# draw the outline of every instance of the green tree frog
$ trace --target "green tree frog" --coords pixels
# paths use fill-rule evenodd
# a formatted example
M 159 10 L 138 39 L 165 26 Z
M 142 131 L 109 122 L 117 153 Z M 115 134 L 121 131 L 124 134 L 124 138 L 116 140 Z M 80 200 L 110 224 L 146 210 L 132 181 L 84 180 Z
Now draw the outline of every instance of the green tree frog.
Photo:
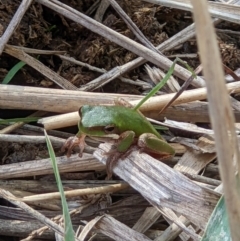
M 81 157 L 84 149 L 86 136 L 93 137 L 97 137 L 97 139 L 114 142 L 113 149 L 109 152 L 105 154 L 108 156 L 106 163 L 107 172 L 109 179 L 112 175 L 112 169 L 118 159 L 130 151 L 132 146 L 137 145 L 140 149 L 140 150 L 164 159 L 174 155 L 175 151 L 161 136 L 146 118 L 139 112 L 127 107 L 121 106 L 96 106 L 84 105 L 79 110 L 80 120 L 78 125 L 79 131 L 76 136 L 68 139 L 62 149 L 68 149 L 67 155 L 70 156 L 73 148 L 78 145 L 80 149 L 79 156 Z

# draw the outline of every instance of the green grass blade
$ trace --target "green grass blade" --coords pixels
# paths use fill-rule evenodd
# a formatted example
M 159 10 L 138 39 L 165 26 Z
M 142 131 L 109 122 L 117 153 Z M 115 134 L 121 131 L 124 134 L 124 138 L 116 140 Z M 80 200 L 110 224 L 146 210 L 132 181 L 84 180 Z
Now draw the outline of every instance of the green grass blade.
M 196 76 L 192 68 L 185 62 L 178 58 L 176 58 L 173 62 L 173 63 L 167 73 L 165 77 L 144 97 L 133 109 L 136 110 L 145 102 L 152 96 L 158 92 L 167 82 L 169 78 L 170 78 L 174 71 L 174 68 L 177 62 L 180 62 L 185 65 L 187 69 L 191 72 L 194 77 L 196 77 Z
M 32 122 L 36 122 L 41 118 L 39 117 L 27 117 L 25 118 L 20 118 L 6 119 L 2 120 L 4 119 L 0 119 L 0 124 L 6 124 L 18 122 L 22 122 L 27 123 Z
M 201 241 L 214 241 L 218 240 L 231 241 L 230 229 L 229 226 L 227 213 L 225 204 L 224 197 L 222 196 L 219 201 L 212 214 L 210 218 L 206 229 Z
M 13 67 L 12 68 L 8 73 L 3 80 L 2 84 L 8 84 L 19 70 L 25 65 L 26 65 L 26 63 L 22 61 L 19 62 Z
M 59 193 L 60 191 L 62 205 L 64 221 L 64 227 L 65 231 L 64 240 L 67 241 L 73 241 L 75 240 L 73 226 L 72 228 L 72 224 L 69 212 L 66 199 L 65 197 L 63 188 L 60 176 L 57 165 L 56 160 L 55 154 L 51 143 L 46 131 L 44 130 L 45 135 L 47 144 L 48 150 L 52 164 L 54 173 L 58 187 Z
M 158 125 L 152 124 L 153 127 L 159 131 L 166 131 L 170 129 L 167 127 Z
M 165 77 L 145 96 L 134 108 L 134 110 L 136 110 L 145 102 L 158 91 L 166 84 L 168 80 L 171 76 L 173 73 L 175 65 L 178 60 L 177 58 L 176 58 L 173 63 L 169 70 L 168 71 Z
M 232 241 L 229 223 L 228 216 L 225 203 L 224 196 L 222 196 L 218 202 L 209 220 L 203 236 L 201 240 L 202 241 L 213 241 L 217 240 Z M 240 177 L 238 173 L 236 176 L 236 186 L 228 187 L 229 188 L 236 188 L 236 189 L 240 195 Z M 240 207 L 235 207 L 236 209 Z

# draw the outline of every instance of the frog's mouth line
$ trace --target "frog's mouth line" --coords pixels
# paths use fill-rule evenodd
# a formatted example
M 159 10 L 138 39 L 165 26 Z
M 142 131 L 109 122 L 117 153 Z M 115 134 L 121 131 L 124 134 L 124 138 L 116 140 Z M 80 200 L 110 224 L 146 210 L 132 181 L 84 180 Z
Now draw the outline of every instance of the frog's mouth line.
M 107 126 L 101 126 L 87 127 L 88 130 L 93 133 L 96 132 L 101 132 L 106 134 L 104 135 L 110 135 L 115 134 L 119 135 L 120 133 L 119 129 L 113 125 L 109 125 Z
M 101 138 L 101 139 L 106 141 L 108 139 L 117 139 L 119 138 L 119 134 L 117 132 L 111 133 L 106 133 L 105 131 L 105 127 L 101 127 L 97 126 L 99 127 L 89 127 L 81 128 L 83 133 L 85 133 L 86 131 L 87 136 L 92 137 L 97 137 L 98 139 Z M 91 133 L 90 135 L 87 133 Z

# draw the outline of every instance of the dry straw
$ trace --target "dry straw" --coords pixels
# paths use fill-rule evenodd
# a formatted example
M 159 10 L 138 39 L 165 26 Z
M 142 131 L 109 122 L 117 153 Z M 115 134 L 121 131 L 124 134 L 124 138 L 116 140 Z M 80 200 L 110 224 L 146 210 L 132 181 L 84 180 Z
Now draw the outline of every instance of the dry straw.
M 231 108 L 229 98 L 225 84 L 220 55 L 214 30 L 208 10 L 207 1 L 191 0 L 193 7 L 194 18 L 195 22 L 198 46 L 200 52 L 200 56 L 203 67 L 204 73 L 206 79 L 207 93 L 209 104 L 210 118 L 215 134 L 215 141 L 220 171 L 224 189 L 224 193 L 229 219 L 232 239 L 235 241 L 240 240 L 240 231 L 239 227 L 240 219 L 240 199 L 239 194 L 236 188 L 237 186 L 235 175 L 236 171 L 239 173 L 240 162 L 234 123 L 234 117 Z

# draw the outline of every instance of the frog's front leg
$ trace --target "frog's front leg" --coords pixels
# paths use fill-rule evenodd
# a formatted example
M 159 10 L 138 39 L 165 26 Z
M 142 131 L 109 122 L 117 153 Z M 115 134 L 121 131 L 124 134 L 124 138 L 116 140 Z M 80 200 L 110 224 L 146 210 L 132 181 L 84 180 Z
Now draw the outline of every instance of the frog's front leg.
M 158 156 L 162 159 L 164 159 L 174 156 L 175 152 L 174 148 L 168 144 L 165 140 L 161 139 L 160 139 L 155 135 L 151 133 L 145 133 L 141 135 L 140 134 L 138 141 L 138 146 L 142 149 L 140 150 L 151 154 L 155 154 Z
M 134 143 L 135 139 L 135 133 L 132 131 L 126 131 L 124 132 L 123 132 L 115 142 L 115 143 L 110 151 L 105 153 L 106 156 L 107 154 L 106 167 L 107 177 L 109 180 L 112 176 L 112 170 L 116 163 L 117 163 L 118 159 L 128 154 L 130 150 L 131 145 Z
M 82 155 L 85 145 L 85 139 L 86 135 L 82 133 L 78 133 L 76 136 L 68 138 L 62 147 L 61 151 L 64 152 L 66 149 L 67 151 L 67 157 L 70 157 L 72 153 L 72 151 L 74 148 L 74 147 L 78 146 L 80 150 L 79 153 L 79 157 L 82 157 Z

